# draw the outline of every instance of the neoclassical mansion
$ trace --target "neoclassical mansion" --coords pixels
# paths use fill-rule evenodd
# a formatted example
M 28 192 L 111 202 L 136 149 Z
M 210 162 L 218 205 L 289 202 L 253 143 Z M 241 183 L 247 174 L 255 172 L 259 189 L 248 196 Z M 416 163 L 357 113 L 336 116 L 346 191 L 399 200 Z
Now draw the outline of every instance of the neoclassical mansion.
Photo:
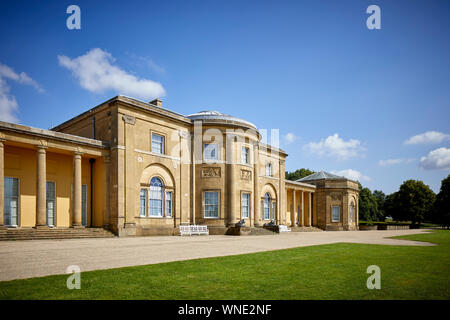
M 285 162 L 287 155 L 284 151 L 261 142 L 261 134 L 251 122 L 214 111 L 206 111 L 186 116 L 163 108 L 161 100 L 157 99 L 148 103 L 124 96 L 117 96 L 49 130 L 41 129 L 0 121 L 0 228 L 70 228 L 101 227 L 111 230 L 118 236 L 163 235 L 178 234 L 179 225 L 207 225 L 211 234 L 226 234 L 228 229 L 243 219 L 248 228 L 261 228 L 272 220 L 276 224 L 296 228 L 312 226 L 325 230 L 358 230 L 358 182 L 321 171 L 297 181 L 285 180 Z

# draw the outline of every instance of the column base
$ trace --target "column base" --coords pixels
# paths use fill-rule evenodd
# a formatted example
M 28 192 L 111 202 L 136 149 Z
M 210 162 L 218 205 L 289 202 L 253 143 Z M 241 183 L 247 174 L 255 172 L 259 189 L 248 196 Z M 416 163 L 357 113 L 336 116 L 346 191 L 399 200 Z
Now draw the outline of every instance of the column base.
M 83 229 L 86 227 L 82 225 L 72 225 L 72 228 L 77 229 Z
M 47 225 L 37 225 L 32 228 L 39 229 L 49 229 L 49 226 Z

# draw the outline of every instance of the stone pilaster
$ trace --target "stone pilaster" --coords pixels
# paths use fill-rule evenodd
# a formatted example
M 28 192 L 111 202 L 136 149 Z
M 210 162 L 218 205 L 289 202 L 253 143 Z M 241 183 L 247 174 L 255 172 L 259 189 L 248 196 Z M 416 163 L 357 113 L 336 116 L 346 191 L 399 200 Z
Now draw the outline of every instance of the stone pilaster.
M 291 221 L 291 226 L 294 227 L 295 227 L 296 217 L 296 191 L 297 190 L 293 189 L 292 206 Z
M 260 199 L 259 178 L 259 148 L 258 143 L 255 143 L 253 147 L 254 155 L 253 159 L 254 163 L 253 162 L 254 168 L 254 196 L 253 217 L 253 226 L 257 227 L 260 226 Z
M 42 146 L 37 146 L 37 152 L 36 175 L 36 222 L 35 226 L 38 228 L 47 226 L 46 215 L 46 147 Z
M 72 222 L 72 227 L 82 227 L 82 180 L 81 153 L 77 151 L 74 155 L 74 169 L 73 174 L 74 172 L 73 181 L 73 201 Z
M 304 224 L 304 191 L 302 190 L 300 194 L 301 194 L 301 215 L 300 224 L 303 228 Z
M 111 172 L 111 157 L 106 155 L 103 159 L 104 164 L 105 176 L 105 213 L 103 219 L 103 227 L 108 228 L 109 228 L 111 223 L 110 219 L 111 209 L 111 203 L 110 192 L 111 178 L 110 180 Z
M 308 226 L 312 226 L 312 210 L 311 203 L 312 205 L 311 200 L 311 192 L 308 192 Z
M 0 229 L 5 228 L 4 223 L 4 140 L 0 138 Z

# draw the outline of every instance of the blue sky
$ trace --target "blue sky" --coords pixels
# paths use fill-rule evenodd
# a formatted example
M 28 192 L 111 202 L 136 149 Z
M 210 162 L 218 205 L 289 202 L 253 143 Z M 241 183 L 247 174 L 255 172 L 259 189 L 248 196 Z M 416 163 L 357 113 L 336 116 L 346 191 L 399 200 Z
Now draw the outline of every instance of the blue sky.
M 152 95 L 161 95 L 165 107 L 183 114 L 212 109 L 247 119 L 261 128 L 280 130 L 281 147 L 288 152 L 287 170 L 304 167 L 316 170 L 322 169 L 359 178 L 364 186 L 391 194 L 406 179 L 420 179 L 439 192 L 440 181 L 450 173 L 450 43 L 450 1 L 356 1 L 306 1 L 125 1 L 1 1 L 0 6 L 0 119 L 43 128 L 50 128 L 118 94 L 130 95 L 148 101 Z M 68 30 L 66 7 L 76 3 L 81 9 L 81 30 Z M 376 3 L 381 9 L 381 30 L 368 30 L 366 7 Z M 117 76 L 123 82 L 100 81 L 102 72 Z

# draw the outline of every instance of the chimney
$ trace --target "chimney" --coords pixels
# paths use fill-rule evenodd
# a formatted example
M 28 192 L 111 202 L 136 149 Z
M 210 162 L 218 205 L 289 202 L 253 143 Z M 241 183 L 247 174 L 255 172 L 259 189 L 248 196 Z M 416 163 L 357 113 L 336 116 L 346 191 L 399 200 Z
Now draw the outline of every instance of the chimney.
M 158 107 L 162 107 L 162 100 L 161 100 L 157 98 L 158 99 L 155 99 L 149 102 L 149 104 L 150 104 L 154 105 Z

